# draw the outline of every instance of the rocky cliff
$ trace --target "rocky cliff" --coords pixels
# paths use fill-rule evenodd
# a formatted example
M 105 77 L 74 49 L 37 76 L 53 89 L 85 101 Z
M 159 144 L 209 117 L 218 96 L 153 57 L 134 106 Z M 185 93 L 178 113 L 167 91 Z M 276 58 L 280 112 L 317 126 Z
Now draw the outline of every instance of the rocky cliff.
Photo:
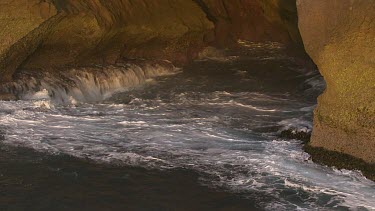
M 56 15 L 57 11 L 52 2 L 35 0 L 2 0 L 0 4 L 0 70 L 1 76 L 0 81 L 9 81 L 12 74 L 19 65 L 26 59 L 28 55 L 35 51 L 38 45 L 42 42 L 42 38 L 44 34 L 48 33 L 48 26 L 43 23 L 51 17 Z M 38 27 L 44 28 L 46 30 L 38 30 Z
M 314 126 L 311 143 L 312 147 L 322 147 L 326 149 L 351 155 L 371 163 L 375 163 L 375 44 L 375 1 L 369 0 L 297 0 L 299 19 L 299 26 L 306 50 L 317 65 L 327 84 L 327 88 L 318 100 L 318 106 L 315 111 Z
M 150 59 L 166 59 L 178 64 L 183 64 L 195 58 L 205 46 L 212 45 L 226 47 L 235 45 L 238 39 L 245 39 L 255 41 L 278 41 L 301 49 L 302 43 L 297 27 L 297 20 L 295 0 L 274 0 L 270 1 L 258 0 L 159 0 L 155 1 L 143 0 L 84 0 L 80 1 L 70 0 L 51 0 L 46 1 L 32 0 L 2 1 L 2 17 L 0 23 L 5 29 L 2 33 L 2 44 L 0 54 L 0 72 L 2 76 L 1 81 L 10 81 L 17 69 L 33 69 L 56 70 L 66 66 L 82 66 L 94 64 L 112 64 L 122 60 L 137 58 Z M 18 13 L 16 8 L 22 8 L 22 12 Z

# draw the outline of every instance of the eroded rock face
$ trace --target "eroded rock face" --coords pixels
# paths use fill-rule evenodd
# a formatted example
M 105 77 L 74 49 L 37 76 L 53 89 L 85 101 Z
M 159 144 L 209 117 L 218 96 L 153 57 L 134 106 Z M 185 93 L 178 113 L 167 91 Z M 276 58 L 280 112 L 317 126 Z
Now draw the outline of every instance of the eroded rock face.
M 46 65 L 61 65 L 65 64 L 76 65 L 83 65 L 95 63 L 115 63 L 118 59 L 127 58 L 166 59 L 179 63 L 185 62 L 198 50 L 203 47 L 204 36 L 215 26 L 207 19 L 205 13 L 193 1 L 179 0 L 167 0 L 149 1 L 145 0 L 133 1 L 129 0 L 117 1 L 81 0 L 83 1 L 57 0 L 55 5 L 67 15 L 62 22 L 55 27 L 51 36 L 29 60 L 25 67 L 34 68 Z M 50 64 L 46 64 L 45 58 L 49 58 Z M 65 55 L 65 60 L 61 60 L 62 56 Z M 54 46 L 59 46 L 58 50 Z
M 195 0 L 207 14 L 209 19 L 215 23 L 215 42 L 221 46 L 227 46 L 234 43 L 239 39 L 242 39 L 259 42 L 266 41 L 273 41 L 292 44 L 295 46 L 303 45 L 300 36 L 297 25 L 297 14 L 295 0 L 235 0 Z
M 183 64 L 197 57 L 199 52 L 206 46 L 211 45 L 226 47 L 236 44 L 238 39 L 243 39 L 253 41 L 276 41 L 288 44 L 298 48 L 302 46 L 300 37 L 297 27 L 295 0 L 159 0 L 155 1 L 143 0 L 79 0 L 21 0 L 17 1 L 3 0 L 1 4 L 0 13 L 8 18 L 0 18 L 0 26 L 7 28 L 1 35 L 0 64 L 0 72 L 2 76 L 2 81 L 10 81 L 16 69 L 31 69 L 56 70 L 66 66 L 82 66 L 96 64 L 111 64 L 128 59 L 138 58 L 151 59 L 166 59 L 178 64 Z
M 314 124 L 311 145 L 315 147 L 323 147 L 329 150 L 345 153 L 364 160 L 370 163 L 375 163 L 375 36 L 375 1 L 369 0 L 297 0 L 299 20 L 299 26 L 306 50 L 318 66 L 327 83 L 327 88 L 318 100 L 318 106 L 315 111 Z
M 0 55 L 4 53 L 7 49 L 20 39 L 36 28 L 47 19 L 56 14 L 56 10 L 54 6 L 51 2 L 42 2 L 38 0 L 2 0 L 0 3 L 0 28 L 1 26 L 0 35 Z
M 43 32 L 37 33 L 39 27 L 52 16 L 56 15 L 57 11 L 51 1 L 29 0 L 2 0 L 0 4 L 0 75 L 1 73 L 0 81 L 10 80 L 12 74 L 15 70 L 23 61 L 36 47 L 41 41 Z M 27 35 L 31 33 L 31 37 Z

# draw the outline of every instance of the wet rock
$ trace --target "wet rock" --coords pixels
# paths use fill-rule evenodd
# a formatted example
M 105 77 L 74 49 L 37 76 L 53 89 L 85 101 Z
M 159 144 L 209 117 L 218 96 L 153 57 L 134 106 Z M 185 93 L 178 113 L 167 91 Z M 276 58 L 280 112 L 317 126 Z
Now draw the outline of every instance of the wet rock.
M 5 131 L 5 129 L 4 131 L 1 127 L 0 130 L 0 142 L 5 140 L 5 133 L 6 135 Z
M 17 100 L 16 96 L 12 94 L 8 93 L 1 93 L 0 91 L 0 101 L 10 101 Z
M 303 141 L 304 144 L 307 144 L 310 140 L 311 136 L 311 132 L 307 132 L 299 130 L 294 129 L 290 128 L 292 129 L 284 130 L 282 131 L 279 136 L 281 138 L 294 139 Z
M 367 162 L 363 160 L 347 154 L 334 151 L 331 151 L 321 147 L 314 147 L 308 144 L 304 148 L 305 151 L 310 154 L 312 159 L 314 162 L 330 166 L 333 166 L 339 169 L 356 170 L 361 171 L 363 175 L 372 180 L 375 181 L 375 165 Z

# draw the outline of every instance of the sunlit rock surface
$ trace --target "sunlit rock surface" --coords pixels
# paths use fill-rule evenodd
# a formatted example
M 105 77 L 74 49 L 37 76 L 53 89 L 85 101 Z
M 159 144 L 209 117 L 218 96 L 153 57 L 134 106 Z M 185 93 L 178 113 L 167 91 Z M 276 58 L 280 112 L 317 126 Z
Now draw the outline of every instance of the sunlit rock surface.
M 215 1 L 207 0 L 161 0 L 155 1 L 141 0 L 137 1 L 93 0 L 74 1 L 70 0 L 56 0 L 51 2 L 47 1 L 7 1 L 1 9 L 7 18 L 0 19 L 0 25 L 8 28 L 1 37 L 5 39 L 2 43 L 0 54 L 6 60 L 0 61 L 2 77 L 2 81 L 10 81 L 14 75 L 16 69 L 51 69 L 55 67 L 74 66 L 84 66 L 94 64 L 107 65 L 134 58 L 153 59 L 167 59 L 178 65 L 187 63 L 198 56 L 199 52 L 209 45 L 213 45 L 225 48 L 236 44 L 238 39 L 244 39 L 252 41 L 278 41 L 301 49 L 302 45 L 297 26 L 295 0 L 282 1 L 276 0 L 271 1 L 249 0 L 234 1 L 222 0 Z M 20 6 L 22 15 L 19 11 Z
M 327 149 L 348 154 L 371 163 L 375 163 L 375 44 L 375 2 L 370 0 L 297 0 L 299 20 L 299 26 L 306 50 L 318 66 L 327 84 L 327 89 L 319 98 L 318 106 L 315 111 L 314 126 L 311 145 L 317 147 L 323 147 Z

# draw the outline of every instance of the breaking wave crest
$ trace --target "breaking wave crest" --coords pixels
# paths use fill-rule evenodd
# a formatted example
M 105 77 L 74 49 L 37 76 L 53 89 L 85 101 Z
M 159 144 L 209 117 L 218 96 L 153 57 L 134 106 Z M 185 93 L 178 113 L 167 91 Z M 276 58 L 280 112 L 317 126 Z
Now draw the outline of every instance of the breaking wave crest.
M 43 73 L 43 76 L 39 73 L 27 74 L 22 75 L 14 82 L 5 85 L 2 89 L 7 92 L 16 95 L 19 99 L 28 100 L 50 100 L 58 104 L 76 104 L 80 102 L 96 102 L 104 100 L 119 92 L 123 92 L 134 88 L 147 82 L 156 77 L 176 73 L 177 69 L 170 63 L 166 61 L 150 62 L 138 63 L 120 64 L 108 66 L 98 66 L 79 68 L 75 68 L 65 71 L 59 71 L 59 73 L 51 72 Z

